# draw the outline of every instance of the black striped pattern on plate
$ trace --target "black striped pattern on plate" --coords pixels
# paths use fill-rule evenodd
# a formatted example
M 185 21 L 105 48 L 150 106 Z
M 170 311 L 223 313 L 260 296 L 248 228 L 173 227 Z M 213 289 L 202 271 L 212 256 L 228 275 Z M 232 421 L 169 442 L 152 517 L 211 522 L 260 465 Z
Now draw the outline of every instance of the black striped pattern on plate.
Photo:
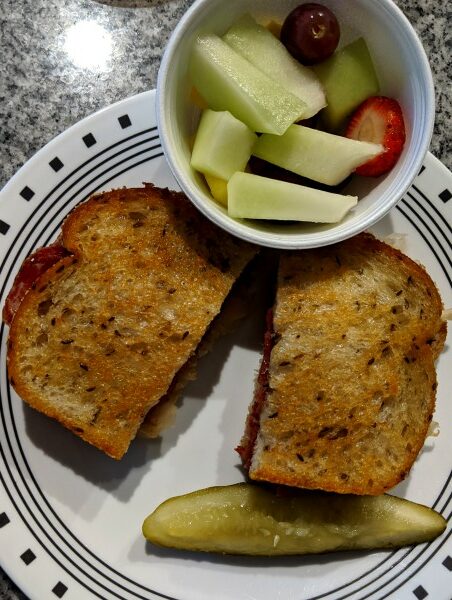
M 163 598 L 169 600 L 178 600 L 132 580 L 109 565 L 82 543 L 58 516 L 38 483 L 26 458 L 14 420 L 11 392 L 6 376 L 5 357 L 5 328 L 3 323 L 0 327 L 0 381 L 6 382 L 1 391 L 0 479 L 16 512 L 14 516 L 0 511 L 0 528 L 10 525 L 12 518 L 18 518 L 28 527 L 35 550 L 26 549 L 19 558 L 27 565 L 39 559 L 39 552 L 46 552 L 61 568 L 63 577 L 51 589 L 54 595 L 61 598 L 69 588 L 71 577 L 96 598 L 140 599 Z M 0 266 L 4 279 L 0 291 L 0 297 L 4 297 L 11 283 L 15 265 L 35 247 L 48 244 L 58 231 L 65 216 L 76 204 L 83 201 L 110 181 L 140 165 L 161 158 L 162 153 L 155 126 L 126 137 L 91 156 L 76 168 L 62 177 L 49 193 L 34 205 L 28 220 L 15 234 Z M 389 552 L 372 568 L 350 581 L 323 594 L 310 597 L 303 600 L 344 599 L 390 598 L 409 580 L 415 578 L 426 564 L 436 556 L 441 557 L 443 569 L 452 570 L 452 557 L 442 554 L 442 549 L 449 536 L 445 536 L 433 543 Z M 432 202 L 415 184 L 396 208 L 428 246 L 450 284 L 452 274 L 451 251 L 451 226 Z M 449 516 L 452 494 L 451 473 L 436 497 L 433 507 L 444 515 Z M 428 583 L 413 585 L 413 598 L 426 598 L 428 594 Z M 33 189 L 27 186 L 19 193 L 26 202 L 40 196 L 34 183 Z M 97 144 L 97 138 L 90 131 L 81 138 L 87 150 Z M 122 129 L 126 129 L 132 125 L 129 115 L 123 115 L 117 119 Z M 54 164 L 63 170 L 64 164 L 53 159 Z M 0 233 L 4 222 L 0 220 Z

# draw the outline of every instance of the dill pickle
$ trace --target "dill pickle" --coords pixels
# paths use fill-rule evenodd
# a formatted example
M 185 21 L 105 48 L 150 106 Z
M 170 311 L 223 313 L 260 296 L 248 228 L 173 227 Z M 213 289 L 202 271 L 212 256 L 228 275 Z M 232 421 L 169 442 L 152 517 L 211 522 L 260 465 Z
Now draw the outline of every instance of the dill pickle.
M 145 538 L 156 545 L 187 550 L 232 554 L 272 556 L 317 553 L 342 550 L 371 549 L 403 546 L 432 540 L 445 530 L 446 522 L 443 517 L 428 507 L 389 495 L 375 496 L 354 496 L 310 492 L 279 495 L 274 490 L 245 483 L 234 485 L 208 488 L 166 500 L 144 520 L 142 531 Z

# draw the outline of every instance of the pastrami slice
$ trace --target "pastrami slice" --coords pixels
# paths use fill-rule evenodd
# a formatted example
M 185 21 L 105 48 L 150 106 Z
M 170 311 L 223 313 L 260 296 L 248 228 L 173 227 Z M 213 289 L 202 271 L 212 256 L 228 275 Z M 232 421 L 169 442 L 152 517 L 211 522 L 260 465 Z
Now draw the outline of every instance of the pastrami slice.
M 269 390 L 269 369 L 271 352 L 275 342 L 275 336 L 273 328 L 273 309 L 268 309 L 266 316 L 266 330 L 264 335 L 263 354 L 255 388 L 254 399 L 250 407 L 246 422 L 245 431 L 240 444 L 236 448 L 236 450 L 242 458 L 243 465 L 246 470 L 249 470 L 258 433 L 260 424 L 260 416 L 264 407 Z
M 39 248 L 26 258 L 15 278 L 13 285 L 7 297 L 3 310 L 2 317 L 4 322 L 10 326 L 16 312 L 25 296 L 42 274 L 59 261 L 71 254 L 59 243 L 57 242 L 47 247 Z

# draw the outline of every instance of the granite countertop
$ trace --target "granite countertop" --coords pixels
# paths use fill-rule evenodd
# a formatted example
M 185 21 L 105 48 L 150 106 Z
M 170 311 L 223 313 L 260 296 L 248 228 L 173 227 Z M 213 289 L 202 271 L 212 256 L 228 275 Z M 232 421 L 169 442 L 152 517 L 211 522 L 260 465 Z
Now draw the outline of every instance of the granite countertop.
M 2 164 L 0 175 L 0 188 L 4 186 L 13 174 L 40 148 L 58 134 L 82 118 L 116 101 L 154 87 L 163 47 L 176 24 L 193 0 L 19 0 L 1 0 L 1 21 L 0 105 L 1 124 L 0 141 Z M 435 80 L 437 109 L 431 152 L 452 170 L 451 132 L 452 94 L 448 75 L 451 66 L 450 45 L 447 7 L 438 0 L 395 0 L 419 33 L 429 58 Z M 79 52 L 79 65 L 71 61 L 69 34 L 78 24 L 87 22 L 112 34 L 113 45 L 111 55 L 106 63 L 87 69 Z M 23 599 L 23 595 L 0 569 L 0 600 Z M 92 61 L 92 57 L 85 55 L 85 61 Z

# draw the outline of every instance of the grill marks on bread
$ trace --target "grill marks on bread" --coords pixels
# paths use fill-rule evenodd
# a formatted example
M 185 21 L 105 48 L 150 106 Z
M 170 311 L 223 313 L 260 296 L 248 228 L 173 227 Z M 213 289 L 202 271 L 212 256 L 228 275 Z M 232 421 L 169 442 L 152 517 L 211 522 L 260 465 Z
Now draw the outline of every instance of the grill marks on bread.
M 423 444 L 434 409 L 436 382 L 434 362 L 444 343 L 446 328 L 441 319 L 442 304 L 434 284 L 423 269 L 404 255 L 366 233 L 333 247 L 281 255 L 274 325 L 279 340 L 271 354 L 269 384 L 271 390 L 261 417 L 261 425 L 250 470 L 251 478 L 310 488 L 316 488 L 343 493 L 380 494 L 405 477 Z
M 183 195 L 147 186 L 139 189 L 114 191 L 96 196 L 74 210 L 63 224 L 62 245 L 73 255 L 60 261 L 44 273 L 25 297 L 12 322 L 8 358 L 9 373 L 20 396 L 33 407 L 58 420 L 86 440 L 116 459 L 123 455 L 149 409 L 165 394 L 175 374 L 194 352 L 206 329 L 219 310 L 234 281 L 255 253 L 254 249 L 219 230 L 198 213 Z

